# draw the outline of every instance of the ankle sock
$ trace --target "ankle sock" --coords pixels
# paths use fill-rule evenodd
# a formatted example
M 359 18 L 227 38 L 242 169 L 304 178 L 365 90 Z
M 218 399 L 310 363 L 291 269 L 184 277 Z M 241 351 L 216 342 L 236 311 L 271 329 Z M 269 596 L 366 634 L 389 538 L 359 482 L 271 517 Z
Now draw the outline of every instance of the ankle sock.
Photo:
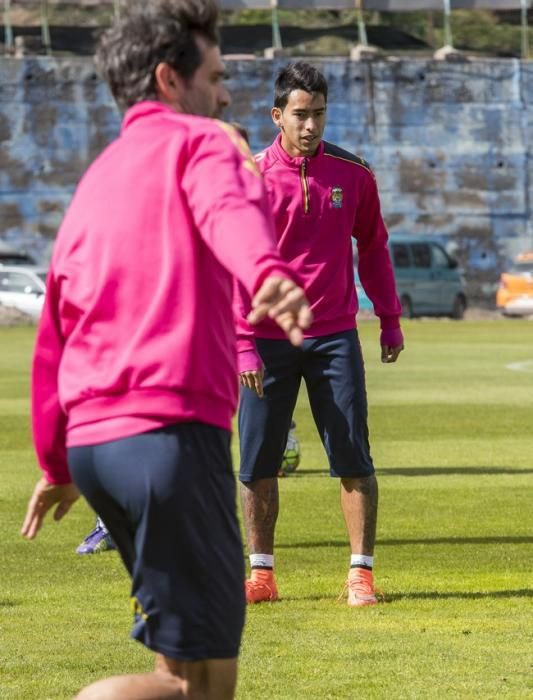
M 249 557 L 250 562 L 250 566 L 252 570 L 262 569 L 267 570 L 273 570 L 274 564 L 274 556 L 269 554 L 251 554 Z
M 368 570 L 372 570 L 374 557 L 360 554 L 351 554 L 350 568 L 360 568 Z

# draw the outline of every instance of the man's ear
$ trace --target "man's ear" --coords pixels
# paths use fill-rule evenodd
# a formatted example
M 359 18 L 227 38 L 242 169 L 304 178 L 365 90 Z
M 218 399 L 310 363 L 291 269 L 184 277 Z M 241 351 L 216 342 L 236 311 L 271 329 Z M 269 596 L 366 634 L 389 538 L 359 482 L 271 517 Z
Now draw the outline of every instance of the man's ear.
M 175 70 L 166 62 L 163 62 L 158 64 L 155 70 L 155 77 L 156 87 L 159 95 L 162 100 L 168 102 L 175 102 L 177 97 L 181 94 L 182 81 Z
M 282 119 L 282 110 L 276 107 L 273 107 L 271 111 L 272 120 L 277 127 L 283 130 Z

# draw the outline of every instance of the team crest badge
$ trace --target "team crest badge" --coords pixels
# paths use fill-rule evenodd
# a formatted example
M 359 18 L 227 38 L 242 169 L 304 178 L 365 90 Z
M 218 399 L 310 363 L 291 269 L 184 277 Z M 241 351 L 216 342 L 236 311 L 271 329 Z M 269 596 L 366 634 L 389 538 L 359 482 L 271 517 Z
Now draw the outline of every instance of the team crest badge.
M 333 208 L 342 208 L 343 202 L 343 191 L 341 187 L 336 186 L 332 187 L 331 194 L 331 200 Z

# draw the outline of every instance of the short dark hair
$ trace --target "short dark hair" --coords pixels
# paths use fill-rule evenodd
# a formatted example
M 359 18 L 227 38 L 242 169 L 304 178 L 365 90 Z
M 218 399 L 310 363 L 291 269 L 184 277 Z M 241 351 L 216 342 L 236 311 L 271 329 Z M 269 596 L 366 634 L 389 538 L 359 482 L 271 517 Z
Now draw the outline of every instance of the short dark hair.
M 327 104 L 328 94 L 328 87 L 326 79 L 320 71 L 311 65 L 302 61 L 288 65 L 279 72 L 275 83 L 274 106 L 282 110 L 286 107 L 290 93 L 294 90 L 302 90 L 308 93 L 322 93 Z
M 197 37 L 201 35 L 209 44 L 219 44 L 219 38 L 217 25 L 219 12 L 216 0 L 153 0 L 149 2 L 135 2 L 132 10 L 114 26 L 105 32 L 101 38 L 96 55 L 96 64 L 101 75 L 107 82 L 116 101 L 123 110 L 141 101 L 158 98 L 155 79 L 155 69 L 159 63 L 166 62 L 185 80 L 191 79 L 203 60 L 202 52 L 197 43 Z
M 249 146 L 250 142 L 249 135 L 247 130 L 241 123 L 234 121 L 229 123 L 231 124 L 231 125 L 239 134 L 246 142 Z

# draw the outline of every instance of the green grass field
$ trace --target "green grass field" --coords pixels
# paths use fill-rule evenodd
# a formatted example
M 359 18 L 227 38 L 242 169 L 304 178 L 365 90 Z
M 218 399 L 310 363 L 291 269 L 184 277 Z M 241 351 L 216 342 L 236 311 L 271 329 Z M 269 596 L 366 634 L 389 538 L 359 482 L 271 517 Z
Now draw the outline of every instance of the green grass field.
M 378 360 L 378 328 L 371 320 L 360 325 L 366 359 L 373 453 L 379 476 L 381 505 L 376 554 L 376 579 L 387 595 L 384 606 L 353 610 L 337 600 L 347 571 L 349 552 L 338 501 L 338 484 L 327 476 L 325 461 L 303 394 L 295 413 L 302 446 L 302 464 L 297 473 L 280 481 L 281 511 L 278 527 L 277 570 L 282 602 L 249 608 L 241 658 L 238 698 L 341 699 L 395 698 L 524 698 L 533 696 L 532 524 L 533 424 L 533 322 L 500 320 L 479 322 L 415 321 L 404 323 L 407 349 L 396 366 L 382 366 Z M 94 522 L 91 512 L 80 502 L 60 525 L 49 521 L 36 542 L 26 542 L 18 535 L 28 497 L 37 476 L 28 427 L 28 375 L 33 335 L 31 328 L 0 329 L 0 523 L 0 699 L 35 700 L 71 697 L 83 685 L 105 675 L 151 669 L 151 656 L 128 637 L 131 620 L 128 601 L 129 583 L 115 553 L 80 558 L 73 551 Z

